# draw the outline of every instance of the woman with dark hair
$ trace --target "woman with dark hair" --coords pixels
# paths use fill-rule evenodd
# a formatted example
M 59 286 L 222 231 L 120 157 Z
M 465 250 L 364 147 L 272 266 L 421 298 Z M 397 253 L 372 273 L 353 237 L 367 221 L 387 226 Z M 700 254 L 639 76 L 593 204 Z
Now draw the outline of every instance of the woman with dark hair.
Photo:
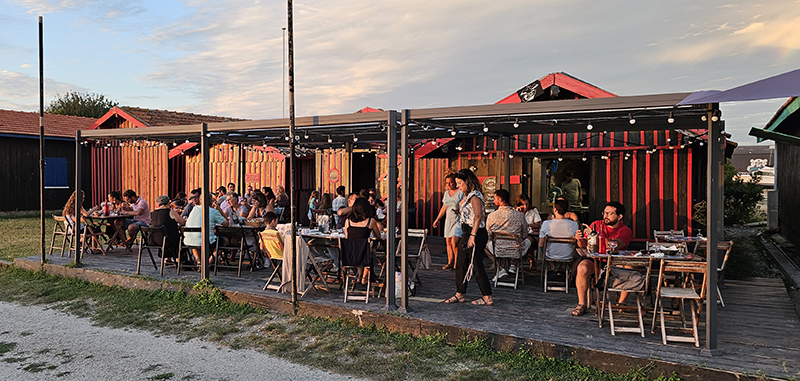
M 276 196 L 271 187 L 262 187 L 265 202 L 262 206 L 265 208 L 264 213 L 269 212 L 275 212 L 275 208 L 277 199 Z
M 473 172 L 468 169 L 462 169 L 455 174 L 455 181 L 458 188 L 466 197 L 458 203 L 463 235 L 469 234 L 468 239 L 462 240 L 458 248 L 455 271 L 457 292 L 454 296 L 444 301 L 446 303 L 460 303 L 465 301 L 466 286 L 471 275 L 470 268 L 474 269 L 476 280 L 483 296 L 479 299 L 472 301 L 472 305 L 493 305 L 492 290 L 484 266 L 483 261 L 485 254 L 485 248 L 488 241 L 488 234 L 486 229 L 484 212 L 485 206 L 485 200 L 481 190 L 481 184 Z
M 362 274 L 362 284 L 366 284 L 372 271 L 372 254 L 369 245 L 369 240 L 371 232 L 376 237 L 381 237 L 377 221 L 372 216 L 371 206 L 365 198 L 357 198 L 354 203 L 350 214 L 345 222 L 344 230 L 345 238 L 342 249 L 342 256 L 343 265 L 348 266 L 361 266 L 365 268 Z M 369 267 L 368 271 L 365 269 Z
M 168 258 L 177 258 L 180 238 L 179 225 L 185 225 L 186 221 L 177 210 L 171 208 L 169 196 L 164 195 L 156 197 L 156 209 L 151 212 L 151 226 L 156 227 L 161 226 L 164 230 L 150 235 L 148 244 L 160 246 L 160 242 L 166 240 L 165 251 L 162 255 Z
M 260 192 L 256 193 L 252 196 L 253 206 L 250 211 L 247 217 L 248 219 L 257 218 L 262 218 L 267 214 L 266 206 L 268 203 L 264 194 Z
M 464 196 L 462 192 L 455 186 L 455 173 L 450 173 L 445 178 L 445 183 L 446 189 L 442 201 L 443 205 L 437 217 L 433 223 L 434 229 L 438 226 L 441 219 L 445 216 L 444 232 L 444 236 L 446 240 L 446 247 L 448 258 L 448 262 L 442 269 L 453 269 L 455 266 L 455 260 L 459 242 L 462 234 L 461 227 L 458 216 L 458 204 Z

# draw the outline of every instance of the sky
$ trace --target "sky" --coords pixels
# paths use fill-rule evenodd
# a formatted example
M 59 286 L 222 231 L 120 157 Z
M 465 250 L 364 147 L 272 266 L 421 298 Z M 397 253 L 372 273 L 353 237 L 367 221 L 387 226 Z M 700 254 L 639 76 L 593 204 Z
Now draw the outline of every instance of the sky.
M 392 109 L 491 104 L 551 72 L 564 72 L 618 95 L 632 95 L 726 89 L 800 68 L 800 0 L 727 1 L 517 0 L 405 0 L 401 1 L 294 0 L 296 110 L 298 116 L 349 113 L 365 107 Z M 284 31 L 286 24 L 286 1 L 122 0 L 0 0 L 0 109 L 38 111 L 38 15 L 44 17 L 45 77 L 45 103 L 70 90 L 102 94 L 122 105 L 252 119 L 286 117 L 288 102 L 284 80 Z M 763 127 L 786 99 L 721 104 L 726 129 L 740 145 L 756 144 L 747 133 L 751 127 Z

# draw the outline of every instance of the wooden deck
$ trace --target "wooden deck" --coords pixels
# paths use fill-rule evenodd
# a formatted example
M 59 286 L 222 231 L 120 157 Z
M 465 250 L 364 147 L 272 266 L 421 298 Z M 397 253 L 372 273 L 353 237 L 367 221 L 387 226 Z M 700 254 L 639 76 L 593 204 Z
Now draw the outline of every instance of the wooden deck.
M 577 302 L 575 291 L 542 293 L 538 276 L 527 275 L 523 286 L 516 290 L 503 287 L 494 290 L 495 306 L 481 307 L 464 304 L 449 305 L 440 302 L 454 293 L 454 272 L 440 269 L 445 262 L 443 239 L 433 236 L 430 243 L 434 269 L 421 271 L 422 286 L 409 301 L 409 314 L 413 317 L 435 324 L 502 335 L 548 345 L 554 348 L 580 348 L 599 357 L 641 359 L 711 369 L 719 369 L 739 375 L 762 376 L 794 379 L 800 377 L 800 323 L 781 279 L 761 278 L 726 282 L 728 287 L 722 291 L 727 307 L 719 309 L 718 347 L 722 351 L 719 356 L 705 356 L 694 345 L 677 343 L 663 346 L 658 329 L 653 335 L 649 331 L 651 315 L 646 316 L 647 335 L 643 338 L 636 334 L 622 333 L 612 336 L 607 322 L 599 329 L 593 310 L 582 317 L 572 317 L 570 312 Z M 220 288 L 249 295 L 254 298 L 289 299 L 289 295 L 260 290 L 271 271 L 265 269 L 254 273 L 246 272 L 238 279 L 235 270 L 223 270 L 211 280 Z M 135 272 L 136 252 L 122 249 L 113 250 L 108 256 L 96 255 L 85 256 L 83 269 L 130 275 Z M 329 294 L 323 291 L 311 291 L 302 301 L 313 305 L 337 307 L 379 312 L 385 303 L 385 298 L 368 303 L 354 302 L 344 304 L 337 286 Z M 187 270 L 176 276 L 174 266 L 165 269 L 165 279 L 195 282 L 199 280 L 199 273 Z M 145 254 L 141 275 L 159 279 L 159 275 Z M 468 287 L 468 301 L 481 296 L 474 281 Z M 54 254 L 51 259 L 52 265 L 66 265 L 71 259 Z M 707 376 L 695 376 L 688 379 L 702 379 Z M 38 262 L 38 257 L 30 257 L 30 261 Z M 597 359 L 587 363 L 597 365 Z M 701 346 L 704 334 L 701 327 Z M 581 356 L 573 356 L 579 363 Z

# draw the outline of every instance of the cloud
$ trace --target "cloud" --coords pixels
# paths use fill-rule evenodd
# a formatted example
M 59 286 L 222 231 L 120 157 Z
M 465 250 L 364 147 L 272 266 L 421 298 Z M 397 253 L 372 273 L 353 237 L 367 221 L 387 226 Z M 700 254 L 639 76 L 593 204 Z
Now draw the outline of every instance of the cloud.
M 732 33 L 732 35 L 736 35 L 755 32 L 764 28 L 764 23 L 759 22 L 757 23 L 753 23 L 742 29 L 736 31 Z
M 39 79 L 25 74 L 6 70 L 0 71 L 0 108 L 28 111 L 38 109 L 39 105 Z M 47 102 L 58 94 L 62 94 L 72 90 L 84 92 L 88 89 L 73 84 L 56 81 L 49 78 L 45 78 L 45 101 Z
M 21 68 L 29 68 L 34 66 L 31 64 L 25 63 L 27 64 L 23 64 L 22 63 Z

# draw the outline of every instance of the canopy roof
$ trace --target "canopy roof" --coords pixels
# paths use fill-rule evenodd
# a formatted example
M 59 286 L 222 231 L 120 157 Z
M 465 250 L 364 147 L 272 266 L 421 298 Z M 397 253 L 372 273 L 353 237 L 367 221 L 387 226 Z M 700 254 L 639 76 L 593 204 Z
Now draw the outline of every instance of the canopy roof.
M 326 148 L 336 143 L 353 142 L 357 139 L 359 147 L 386 144 L 386 128 L 390 120 L 404 120 L 408 127 L 409 143 L 413 144 L 428 139 L 477 136 L 510 136 L 520 134 L 588 132 L 587 125 L 592 124 L 592 131 L 631 131 L 677 129 L 687 130 L 708 128 L 700 118 L 707 113 L 705 106 L 691 105 L 678 106 L 679 102 L 687 97 L 688 93 L 664 94 L 539 102 L 417 109 L 319 116 L 300 117 L 295 120 L 297 142 L 304 147 Z M 239 143 L 280 147 L 288 145 L 289 119 L 276 119 L 207 123 L 209 143 Z M 202 124 L 126 129 L 92 130 L 82 131 L 82 138 L 97 140 L 147 140 L 178 143 L 199 141 Z M 667 122 L 670 117 L 674 118 L 674 123 Z

